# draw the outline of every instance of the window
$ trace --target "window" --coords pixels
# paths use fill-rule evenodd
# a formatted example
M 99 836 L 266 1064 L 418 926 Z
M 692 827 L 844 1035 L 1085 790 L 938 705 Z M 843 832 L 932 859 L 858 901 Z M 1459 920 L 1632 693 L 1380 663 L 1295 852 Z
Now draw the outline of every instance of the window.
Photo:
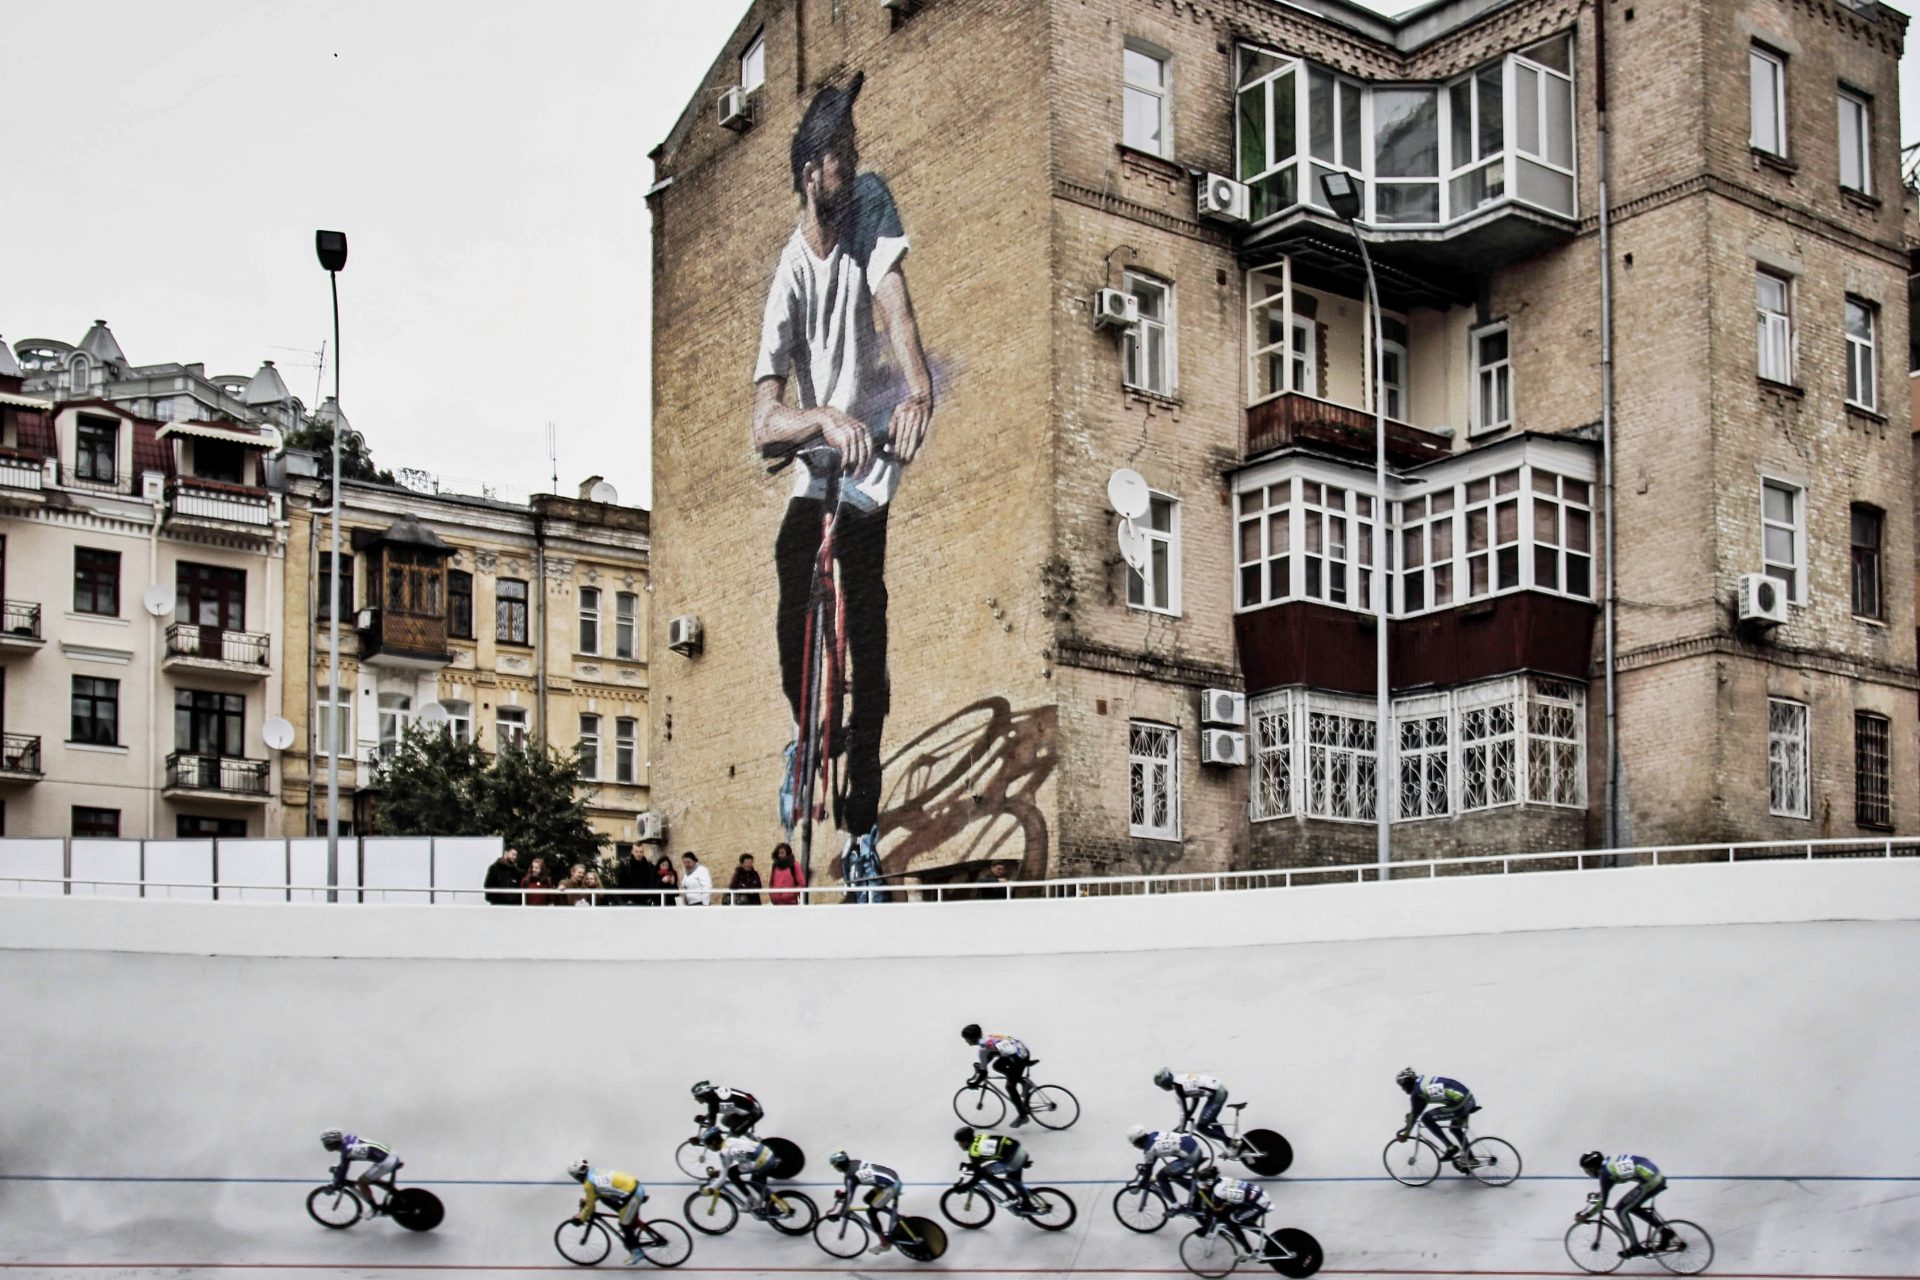
M 94 838 L 117 839 L 120 835 L 121 810 L 80 806 L 74 806 L 71 811 L 72 833 L 73 838 Z
M 70 392 L 75 397 L 83 396 L 88 388 L 90 380 L 90 371 L 89 362 L 84 356 L 76 355 L 72 360 L 70 367 Z
M 175 749 L 195 755 L 222 758 L 240 758 L 244 756 L 244 722 L 245 699 L 241 695 L 182 689 L 176 691 L 175 716 Z
M 1178 839 L 1177 730 L 1168 726 L 1135 721 L 1129 723 L 1130 772 L 1130 834 L 1140 837 L 1162 839 Z
M 1250 815 L 1255 820 L 1287 816 L 1294 812 L 1294 748 L 1293 695 L 1289 690 L 1260 696 L 1250 703 L 1253 754 L 1251 774 L 1252 792 Z
M 1454 604 L 1455 542 L 1454 489 L 1445 487 L 1427 496 L 1398 504 L 1401 529 L 1400 611 L 1413 614 L 1429 608 L 1442 608 Z
M 1584 599 L 1592 597 L 1590 484 L 1532 468 L 1533 584 L 1537 589 L 1562 593 Z
M 1503 323 L 1475 331 L 1471 338 L 1474 364 L 1474 394 L 1472 428 L 1475 434 L 1506 429 L 1512 425 L 1513 417 L 1509 327 Z
M 1857 617 L 1880 620 L 1885 618 L 1881 578 L 1881 555 L 1883 515 L 1879 508 L 1856 503 L 1851 509 L 1851 585 L 1852 613 Z
M 1349 605 L 1351 583 L 1349 575 L 1350 541 L 1349 507 L 1371 499 L 1342 488 L 1303 480 L 1301 486 L 1302 543 L 1301 560 L 1303 579 L 1301 594 L 1305 598 L 1342 606 Z
M 119 616 L 120 553 L 76 546 L 74 564 L 74 612 L 114 617 Z
M 1127 568 L 1127 602 L 1129 607 L 1177 615 L 1180 610 L 1180 533 L 1178 500 L 1154 493 L 1150 498 L 1146 522 L 1135 526 L 1146 545 L 1147 557 L 1144 572 Z
M 510 749 L 525 749 L 527 742 L 527 731 L 528 717 L 526 708 L 503 706 L 496 711 L 496 735 L 497 751 L 504 752 Z
M 1554 37 L 1521 51 L 1510 63 L 1514 101 L 1515 169 L 1514 195 L 1519 199 L 1570 216 L 1575 212 L 1573 163 L 1574 143 L 1570 44 L 1564 36 Z
M 1750 49 L 1750 144 L 1753 149 L 1782 157 L 1786 155 L 1785 62 L 1783 56 L 1755 44 Z
M 1870 98 L 1842 88 L 1838 93 L 1839 139 L 1839 182 L 1842 187 L 1863 194 L 1871 194 L 1871 147 Z
M 740 61 L 740 85 L 748 94 L 761 87 L 765 80 L 765 49 L 764 30 L 756 34 L 743 52 Z
M 1782 384 L 1791 384 L 1793 380 L 1793 340 L 1790 307 L 1791 289 L 1787 279 L 1764 270 L 1757 270 L 1756 275 L 1757 342 L 1757 369 L 1759 378 Z
M 1449 213 L 1457 218 L 1505 197 L 1503 72 L 1500 63 L 1493 63 L 1453 82 L 1448 86 L 1450 131 Z
M 1313 162 L 1308 167 L 1304 198 L 1318 208 L 1326 209 L 1319 179 L 1324 173 L 1339 170 L 1359 178 L 1367 163 L 1362 140 L 1362 114 L 1363 85 L 1336 76 L 1331 70 L 1309 65 L 1305 68 L 1308 104 L 1307 148 Z
M 467 571 L 449 570 L 447 577 L 448 619 L 448 633 L 451 638 L 474 639 L 473 587 L 473 575 Z
M 194 474 L 198 477 L 233 484 L 245 484 L 245 452 L 239 442 L 203 439 L 193 441 Z
M 246 606 L 246 570 L 182 561 L 176 564 L 175 621 L 219 630 L 240 631 L 245 629 Z
M 353 695 L 351 689 L 342 689 L 338 704 L 329 704 L 325 682 L 321 682 L 316 707 L 315 739 L 318 752 L 323 756 L 340 755 L 349 756 L 353 755 L 352 718 Z
M 118 680 L 76 676 L 71 679 L 71 719 L 70 742 L 114 746 L 118 745 L 118 706 L 119 684 Z
M 1168 120 L 1169 89 L 1167 59 L 1129 43 L 1124 52 L 1124 118 L 1123 141 L 1126 146 L 1164 157 L 1170 155 Z
M 1805 819 L 1810 817 L 1809 748 L 1808 706 L 1785 699 L 1768 698 L 1769 801 L 1771 815 Z
M 463 700 L 441 699 L 442 705 L 447 713 L 446 729 L 450 738 L 454 743 L 463 745 L 472 740 L 472 704 Z
M 1890 720 L 1884 716 L 1866 712 L 1855 712 L 1855 753 L 1856 821 L 1862 826 L 1891 827 L 1890 785 Z
M 524 645 L 528 643 L 528 583 L 524 580 L 501 578 L 496 581 L 496 639 L 501 642 Z
M 637 720 L 629 717 L 616 718 L 616 751 L 615 782 L 622 784 L 632 784 L 636 781 L 637 751 Z
M 1461 693 L 1457 698 L 1460 775 L 1459 809 L 1464 812 L 1511 805 L 1519 802 L 1518 736 L 1514 692 L 1511 682 L 1504 681 Z
M 1291 535 L 1290 505 L 1294 482 L 1290 479 L 1238 494 L 1238 606 L 1243 609 L 1277 602 L 1291 595 L 1290 567 Z
M 1476 599 L 1495 592 L 1513 589 L 1520 585 L 1519 471 L 1510 470 L 1488 478 L 1470 481 L 1465 486 L 1465 508 L 1467 567 L 1466 599 Z
M 1847 382 L 1846 399 L 1849 404 L 1871 411 L 1877 408 L 1876 349 L 1877 310 L 1871 303 L 1849 296 L 1845 302 L 1845 331 L 1847 358 Z
M 1125 276 L 1127 289 L 1139 302 L 1139 323 L 1126 332 L 1124 343 L 1125 384 L 1129 387 L 1170 398 L 1174 394 L 1173 295 L 1172 285 L 1129 271 Z
M 243 818 L 222 818 L 183 814 L 176 816 L 176 837 L 180 839 L 247 839 L 247 821 Z
M 1398 746 L 1395 758 L 1398 774 L 1396 821 L 1447 816 L 1451 805 L 1449 732 L 1450 718 L 1447 695 L 1441 694 L 1396 703 L 1394 707 Z
M 77 427 L 75 472 L 78 479 L 112 484 L 116 479 L 116 468 L 118 424 L 112 421 L 82 418 Z
M 1408 358 L 1405 343 L 1386 336 L 1381 342 L 1379 379 L 1384 402 L 1385 416 L 1390 419 L 1403 422 L 1407 420 L 1407 394 Z
M 1306 811 L 1308 816 L 1355 821 L 1376 820 L 1377 778 L 1376 720 L 1372 708 L 1361 712 L 1358 703 L 1309 694 L 1306 710 Z
M 581 778 L 590 781 L 597 780 L 600 775 L 600 740 L 601 716 L 594 714 L 580 714 L 579 719 L 579 734 L 577 746 L 577 755 Z
M 318 563 L 316 619 L 324 623 L 331 620 L 332 588 L 331 584 L 333 563 L 331 552 L 320 552 Z M 340 561 L 340 601 L 343 622 L 350 620 L 355 616 L 354 577 L 354 556 L 349 552 L 343 552 Z
M 1372 91 L 1375 183 L 1373 221 L 1379 224 L 1426 224 L 1440 222 L 1439 135 L 1439 96 L 1435 88 L 1418 86 L 1373 87 Z
M 1789 602 L 1804 605 L 1806 597 L 1802 568 L 1804 541 L 1804 490 L 1781 481 L 1765 480 L 1762 486 L 1762 572 L 1785 581 Z
M 413 720 L 410 696 L 398 694 L 380 694 L 378 700 L 378 741 L 379 755 L 384 758 L 398 748 Z
M 1528 800 L 1533 804 L 1578 808 L 1585 807 L 1584 726 L 1584 699 L 1574 687 L 1562 681 L 1536 679 L 1529 684 L 1527 695 Z
M 444 559 L 432 550 L 400 546 L 386 546 L 381 556 L 385 582 L 384 607 L 391 612 L 438 619 L 445 617 L 444 584 Z
M 1250 216 L 1256 223 L 1297 204 L 1300 197 L 1296 100 L 1300 64 L 1264 50 L 1243 46 L 1237 50 L 1238 86 L 1236 93 L 1236 172 L 1239 179 L 1250 186 Z M 1357 170 L 1362 163 L 1357 94 L 1351 142 L 1355 157 L 1348 163 Z
M 586 654 L 598 654 L 600 645 L 600 593 L 598 589 L 582 587 L 579 594 L 579 652 Z
M 636 593 L 622 592 L 616 594 L 616 637 L 615 654 L 616 658 L 631 659 L 637 657 L 638 613 L 638 597 Z

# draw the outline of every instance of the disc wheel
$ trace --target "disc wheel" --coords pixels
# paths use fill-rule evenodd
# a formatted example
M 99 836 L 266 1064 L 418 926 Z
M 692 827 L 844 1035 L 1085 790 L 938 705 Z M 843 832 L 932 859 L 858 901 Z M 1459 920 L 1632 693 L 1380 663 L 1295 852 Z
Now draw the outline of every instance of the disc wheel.
M 1392 1178 L 1403 1185 L 1415 1187 L 1428 1185 L 1437 1178 L 1440 1167 L 1438 1151 L 1424 1139 L 1415 1137 L 1396 1138 L 1386 1145 L 1382 1154 L 1383 1165 Z
M 850 1208 L 822 1217 L 813 1227 L 813 1236 L 816 1244 L 828 1255 L 845 1260 L 859 1257 L 868 1247 L 870 1233 L 865 1223 L 858 1218 Z
M 1149 1186 L 1131 1184 L 1116 1193 L 1113 1200 L 1113 1210 L 1116 1218 L 1124 1228 L 1137 1233 L 1147 1234 L 1159 1231 L 1168 1221 L 1170 1207 L 1158 1191 Z
M 1708 1234 L 1696 1224 L 1683 1220 L 1669 1220 L 1664 1226 L 1673 1233 L 1673 1243 L 1667 1248 L 1655 1252 L 1654 1257 L 1663 1268 L 1674 1274 L 1693 1275 L 1703 1272 L 1711 1265 L 1714 1255 L 1714 1246 Z
M 687 1139 L 675 1150 L 675 1162 L 680 1171 L 690 1179 L 699 1180 L 703 1177 L 707 1161 L 712 1153 L 695 1139 Z
M 1521 1175 L 1522 1161 L 1517 1149 L 1503 1139 L 1487 1137 L 1472 1140 L 1468 1145 L 1468 1175 L 1482 1184 L 1491 1187 L 1504 1187 L 1517 1180 Z
M 964 1086 L 954 1095 L 953 1105 L 955 1113 L 962 1122 L 977 1129 L 990 1129 L 997 1126 L 1004 1120 L 1007 1113 L 1007 1101 L 991 1084 L 976 1087 Z
M 718 1236 L 731 1231 L 738 1222 L 739 1208 L 728 1196 L 697 1189 L 686 1198 L 683 1211 L 689 1225 L 703 1234 Z
M 1289 1141 L 1276 1131 L 1255 1128 L 1242 1135 L 1240 1152 L 1237 1158 L 1256 1175 L 1262 1177 L 1278 1177 L 1293 1163 L 1293 1151 Z
M 557 1251 L 569 1262 L 579 1266 L 595 1266 L 608 1256 L 612 1247 L 612 1238 L 605 1225 L 595 1218 L 583 1224 L 570 1217 L 562 1220 L 555 1230 L 553 1239 Z
M 1179 1248 L 1181 1262 L 1192 1274 L 1212 1279 L 1228 1275 L 1237 1265 L 1238 1247 L 1221 1232 L 1210 1233 L 1197 1229 L 1182 1238 Z
M 995 1215 L 995 1204 L 990 1195 L 977 1186 L 960 1186 L 951 1188 L 942 1194 L 939 1204 L 942 1214 L 958 1227 L 970 1230 L 985 1227 Z
M 1077 1216 L 1077 1207 L 1068 1194 L 1056 1187 L 1037 1187 L 1029 1189 L 1029 1198 L 1036 1208 L 1027 1218 L 1035 1226 L 1047 1231 L 1061 1231 L 1072 1225 Z
M 1033 1089 L 1028 1104 L 1034 1120 L 1043 1128 L 1058 1131 L 1071 1127 L 1079 1118 L 1080 1108 L 1076 1097 L 1066 1087 L 1055 1085 L 1042 1085 Z
M 403 1228 L 418 1232 L 431 1231 L 444 1220 L 444 1206 L 438 1196 L 425 1188 L 411 1187 L 396 1191 L 389 1203 L 390 1216 Z
M 306 1201 L 307 1211 L 316 1222 L 331 1229 L 345 1229 L 355 1224 L 362 1217 L 363 1207 L 356 1193 L 344 1188 L 336 1189 L 328 1184 L 312 1189 Z
M 693 1250 L 692 1238 L 680 1224 L 664 1219 L 647 1222 L 642 1229 L 639 1247 L 644 1258 L 656 1266 L 669 1269 L 680 1266 L 691 1257 Z
M 941 1225 L 929 1218 L 913 1216 L 904 1218 L 891 1235 L 895 1249 L 910 1260 L 921 1262 L 934 1261 L 945 1254 L 948 1244 L 947 1234 Z
M 1268 1258 L 1268 1264 L 1274 1271 L 1293 1280 L 1301 1280 L 1316 1273 L 1324 1263 L 1324 1251 L 1315 1237 L 1303 1230 L 1292 1228 L 1282 1228 L 1267 1235 L 1265 1243 L 1268 1254 L 1283 1254 L 1291 1256 Z
M 1572 1262 L 1583 1271 L 1593 1274 L 1607 1274 L 1618 1269 L 1622 1261 L 1620 1254 L 1627 1244 L 1623 1235 L 1613 1224 L 1602 1221 L 1575 1222 L 1567 1232 L 1564 1241 L 1566 1252 Z
M 776 1231 L 789 1236 L 800 1236 L 810 1234 L 819 1218 L 819 1213 L 816 1205 L 808 1195 L 798 1191 L 782 1191 L 777 1193 L 776 1204 L 785 1204 L 785 1211 L 768 1217 L 767 1221 Z
M 805 1167 L 806 1156 L 798 1144 L 783 1137 L 770 1137 L 762 1140 L 773 1156 L 775 1161 L 769 1175 L 776 1179 L 789 1180 L 797 1177 Z

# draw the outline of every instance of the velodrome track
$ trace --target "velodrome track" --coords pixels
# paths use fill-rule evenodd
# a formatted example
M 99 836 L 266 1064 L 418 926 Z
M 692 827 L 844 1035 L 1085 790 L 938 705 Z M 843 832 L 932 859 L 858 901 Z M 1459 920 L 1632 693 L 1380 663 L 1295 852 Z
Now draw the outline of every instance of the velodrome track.
M 1073 1087 L 1085 1113 L 1072 1131 L 1034 1134 L 1032 1183 L 1065 1185 L 1081 1206 L 1074 1228 L 1050 1237 L 1002 1216 L 925 1268 L 891 1257 L 848 1265 L 749 1220 L 724 1239 L 697 1238 L 687 1274 L 733 1277 L 937 1272 L 1002 1277 L 1180 1274 L 1176 1226 L 1144 1238 L 1120 1230 L 1107 1203 L 1133 1163 L 1123 1129 L 1166 1117 L 1172 1104 L 1148 1080 L 1156 1066 L 1216 1072 L 1298 1151 L 1268 1224 L 1304 1226 L 1327 1248 L 1326 1275 L 1551 1277 L 1572 1272 L 1559 1243 L 1587 1188 L 1572 1160 L 1589 1146 L 1646 1153 L 1675 1176 L 1661 1207 L 1714 1233 L 1721 1277 L 1920 1277 L 1920 863 L 1884 862 L 1659 868 L 1137 899 L 844 908 L 623 912 L 0 899 L 0 1272 L 7 1276 L 477 1276 L 572 1271 L 551 1248 L 552 1227 L 576 1202 L 561 1170 L 580 1154 L 633 1171 L 651 1185 L 650 1212 L 676 1212 L 686 1193 L 670 1153 L 691 1128 L 688 1083 L 705 1076 L 755 1089 L 770 1111 L 762 1130 L 801 1141 L 817 1184 L 833 1145 L 895 1165 L 909 1178 L 908 1210 L 929 1213 L 957 1170 L 949 1100 L 970 1062 L 957 1028 L 972 1019 L 1025 1037 L 1044 1060 L 1035 1075 Z M 1476 1126 L 1521 1148 L 1527 1176 L 1501 1191 L 1449 1179 L 1415 1190 L 1387 1181 L 1378 1154 L 1405 1111 L 1392 1074 L 1406 1064 L 1467 1079 L 1485 1105 Z M 331 1124 L 387 1138 L 449 1210 L 439 1231 L 415 1237 L 384 1221 L 324 1232 L 302 1210 L 328 1162 L 316 1134 Z

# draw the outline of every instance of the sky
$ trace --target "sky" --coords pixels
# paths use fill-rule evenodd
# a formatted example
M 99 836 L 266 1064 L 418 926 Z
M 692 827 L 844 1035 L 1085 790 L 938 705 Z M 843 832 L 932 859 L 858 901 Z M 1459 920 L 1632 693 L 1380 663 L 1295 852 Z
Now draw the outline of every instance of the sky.
M 548 488 L 547 424 L 554 424 L 561 493 L 602 474 L 627 502 L 649 503 L 650 150 L 662 140 L 749 5 L 746 0 L 547 0 L 539 5 L 460 0 L 95 0 L 78 30 L 40 0 L 0 0 L 0 117 L 13 141 L 0 190 L 0 337 L 79 341 L 94 318 L 106 318 L 133 363 L 204 362 L 209 374 L 248 374 L 271 358 L 300 397 L 316 405 L 316 351 L 328 344 L 327 392 L 334 372 L 327 279 L 313 256 L 312 231 L 324 227 L 349 234 L 350 261 L 341 276 L 342 406 L 381 464 L 538 491 Z M 1920 54 L 1902 62 L 1902 99 L 1920 103 Z

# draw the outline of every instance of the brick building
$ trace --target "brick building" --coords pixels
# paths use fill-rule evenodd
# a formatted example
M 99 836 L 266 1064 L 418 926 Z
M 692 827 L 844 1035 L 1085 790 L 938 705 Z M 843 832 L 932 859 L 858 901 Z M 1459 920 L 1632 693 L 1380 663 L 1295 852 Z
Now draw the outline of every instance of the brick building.
M 655 798 L 682 847 L 761 850 L 776 837 L 795 719 L 815 723 L 805 618 L 829 475 L 818 455 L 770 477 L 787 451 L 820 438 L 852 448 L 835 535 L 851 693 L 843 742 L 826 752 L 828 848 L 814 842 L 816 873 L 875 817 L 888 873 L 969 878 L 994 857 L 1028 875 L 1293 864 L 1371 858 L 1379 794 L 1391 797 L 1396 858 L 1624 842 L 1837 837 L 1917 829 L 1914 600 L 1895 589 L 1914 569 L 1913 475 L 1897 375 L 1907 339 L 1895 80 L 1906 18 L 1869 1 L 1443 0 L 1393 20 L 1332 0 L 1312 10 L 1265 0 L 762 0 L 740 26 L 653 160 L 657 646 L 673 617 L 697 618 L 700 644 L 668 657 L 653 751 Z M 1376 524 L 1385 517 L 1394 762 L 1381 789 L 1374 704 Z M 1355 178 L 1382 299 L 1375 327 L 1353 232 L 1323 202 L 1327 173 Z M 1143 476 L 1152 499 L 1123 533 L 1107 487 L 1122 468 Z M 1383 397 L 1391 478 L 1383 504 L 1372 469 L 1375 395 Z

